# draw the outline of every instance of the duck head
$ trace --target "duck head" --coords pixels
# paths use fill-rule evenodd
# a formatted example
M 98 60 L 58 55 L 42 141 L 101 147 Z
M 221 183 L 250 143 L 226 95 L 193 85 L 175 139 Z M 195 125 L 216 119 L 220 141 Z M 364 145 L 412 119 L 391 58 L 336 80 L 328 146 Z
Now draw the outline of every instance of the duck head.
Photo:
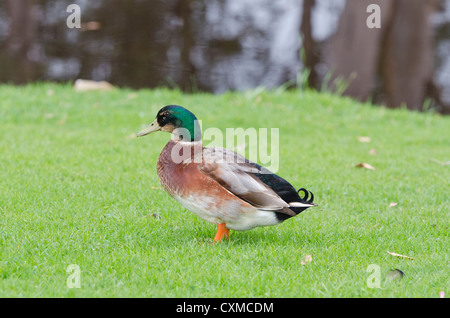
M 192 142 L 197 141 L 201 141 L 201 129 L 198 121 L 195 115 L 184 107 L 176 105 L 169 105 L 160 109 L 157 114 L 156 118 L 149 126 L 138 133 L 137 136 L 139 137 L 147 135 L 156 131 L 164 131 L 172 133 L 172 139 L 179 141 Z

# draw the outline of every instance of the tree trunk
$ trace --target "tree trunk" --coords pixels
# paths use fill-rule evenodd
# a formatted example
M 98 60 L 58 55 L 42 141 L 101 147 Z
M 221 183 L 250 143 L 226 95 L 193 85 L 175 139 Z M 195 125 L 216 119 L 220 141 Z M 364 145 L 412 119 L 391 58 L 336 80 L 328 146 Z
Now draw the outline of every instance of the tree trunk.
M 381 71 L 382 71 L 383 90 L 385 94 L 388 107 L 398 107 L 404 104 L 410 109 L 421 110 L 427 96 L 427 90 L 432 79 L 433 73 L 433 46 L 432 42 L 433 36 L 430 21 L 430 17 L 435 9 L 435 5 L 434 1 L 413 0 L 397 0 L 393 2 L 393 17 L 385 37 L 383 46 Z
M 317 46 L 315 40 L 313 39 L 312 32 L 311 19 L 312 11 L 315 5 L 315 0 L 303 0 L 303 9 L 300 30 L 302 37 L 302 44 L 304 55 L 304 67 L 309 70 L 308 81 L 308 86 L 311 88 L 317 88 L 318 81 L 317 74 L 315 68 L 319 60 L 319 56 L 317 50 Z
M 391 2 L 396 2 L 389 0 L 347 0 L 344 10 L 340 18 L 340 22 L 336 33 L 332 38 L 328 48 L 329 55 L 325 57 L 331 73 L 331 80 L 328 87 L 333 90 L 337 88 L 332 86 L 336 79 L 340 78 L 349 82 L 347 89 L 342 93 L 364 101 L 371 97 L 374 89 L 379 55 L 379 51 L 385 27 L 392 13 Z M 381 10 L 381 28 L 369 28 L 366 23 L 368 17 L 370 13 L 365 12 L 370 4 L 376 4 L 380 6 Z
M 180 61 L 181 65 L 180 76 L 178 83 L 183 90 L 194 92 L 198 91 L 196 73 L 196 69 L 191 59 L 191 51 L 195 43 L 194 35 L 192 28 L 191 15 L 192 11 L 191 6 L 194 1 L 192 0 L 179 0 L 175 7 L 174 11 L 183 21 L 183 26 L 181 32 L 182 43 L 181 48 Z
M 6 76 L 16 84 L 21 84 L 34 79 L 37 69 L 37 64 L 32 57 L 32 51 L 36 36 L 36 24 L 33 18 L 32 12 L 33 6 L 33 0 L 8 0 L 8 11 L 10 19 L 9 28 L 10 31 L 6 43 L 6 55 L 9 61 L 4 70 Z
M 351 81 L 343 94 L 351 96 L 363 101 L 374 96 L 377 81 L 381 80 L 382 101 L 389 107 L 399 107 L 404 104 L 410 109 L 421 110 L 425 101 L 429 94 L 433 79 L 433 34 L 430 18 L 436 9 L 436 0 L 347 0 L 346 5 L 342 14 L 337 32 L 330 41 L 327 61 L 332 75 L 331 88 L 336 78 L 342 78 Z M 381 9 L 381 28 L 369 28 L 366 23 L 367 19 L 371 13 L 367 13 L 366 9 L 371 4 L 378 4 Z

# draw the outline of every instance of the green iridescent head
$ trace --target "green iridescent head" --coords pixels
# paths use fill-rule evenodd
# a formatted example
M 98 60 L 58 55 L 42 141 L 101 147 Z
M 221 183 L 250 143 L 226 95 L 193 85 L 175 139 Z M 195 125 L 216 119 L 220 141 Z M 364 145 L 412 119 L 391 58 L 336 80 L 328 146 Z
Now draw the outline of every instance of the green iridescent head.
M 146 128 L 137 134 L 137 136 L 144 136 L 159 130 L 172 133 L 174 139 L 184 141 L 201 141 L 201 129 L 198 121 L 195 115 L 184 107 L 176 105 L 169 105 L 160 109 L 157 114 L 156 119 Z

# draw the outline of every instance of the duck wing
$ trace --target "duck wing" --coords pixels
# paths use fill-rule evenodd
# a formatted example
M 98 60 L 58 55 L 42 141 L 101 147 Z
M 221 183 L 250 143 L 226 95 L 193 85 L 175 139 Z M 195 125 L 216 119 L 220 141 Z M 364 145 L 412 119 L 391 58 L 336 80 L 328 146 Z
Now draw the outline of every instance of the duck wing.
M 301 198 L 293 186 L 288 182 L 265 168 L 230 150 L 223 148 L 204 148 L 201 162 L 198 167 L 200 171 L 217 182 L 223 187 L 241 199 L 247 202 L 258 209 L 263 210 L 279 212 L 288 216 L 294 216 L 303 210 L 314 205 L 312 201 L 306 201 L 307 197 Z

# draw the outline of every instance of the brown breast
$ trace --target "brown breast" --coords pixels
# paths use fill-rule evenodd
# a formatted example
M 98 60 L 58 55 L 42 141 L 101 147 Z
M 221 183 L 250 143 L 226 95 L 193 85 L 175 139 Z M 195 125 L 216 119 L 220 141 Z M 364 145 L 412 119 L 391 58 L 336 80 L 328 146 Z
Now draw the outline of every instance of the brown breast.
M 157 173 L 162 186 L 171 196 L 176 196 L 187 197 L 193 195 L 213 197 L 217 198 L 217 204 L 224 200 L 241 200 L 237 197 L 225 189 L 217 182 L 200 171 L 197 166 L 202 162 L 195 162 L 200 158 L 198 154 L 204 147 L 199 143 L 182 143 L 171 140 L 164 148 L 159 157 L 157 165 Z M 243 205 L 248 204 L 242 200 Z

